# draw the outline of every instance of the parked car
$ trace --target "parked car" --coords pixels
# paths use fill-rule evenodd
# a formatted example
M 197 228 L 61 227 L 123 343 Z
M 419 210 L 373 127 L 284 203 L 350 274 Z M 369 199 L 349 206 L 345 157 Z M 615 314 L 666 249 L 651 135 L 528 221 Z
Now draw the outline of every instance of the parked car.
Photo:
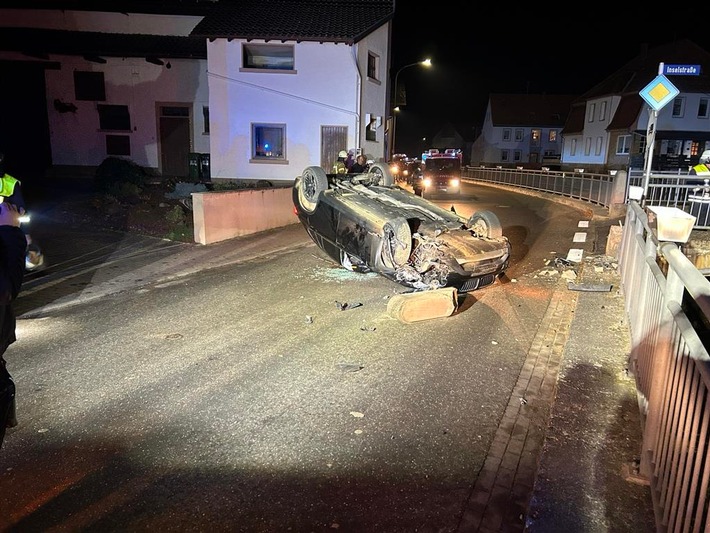
M 397 186 L 387 164 L 374 163 L 367 174 L 329 175 L 319 166 L 309 166 L 295 179 L 292 196 L 297 215 L 311 238 L 331 259 L 347 269 L 358 272 L 375 272 L 405 286 L 418 290 L 454 287 L 460 292 L 468 292 L 493 283 L 509 266 L 511 246 L 496 215 L 486 210 L 475 213 L 468 219 Z

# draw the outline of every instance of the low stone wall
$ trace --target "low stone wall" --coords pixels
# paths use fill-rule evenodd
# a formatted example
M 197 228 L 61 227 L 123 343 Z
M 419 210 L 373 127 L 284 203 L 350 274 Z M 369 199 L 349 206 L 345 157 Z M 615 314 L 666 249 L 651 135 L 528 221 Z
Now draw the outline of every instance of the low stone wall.
M 294 213 L 292 190 L 289 186 L 263 189 L 249 189 L 217 192 L 213 191 L 192 193 L 193 207 L 194 239 L 197 244 L 208 244 L 300 222 Z

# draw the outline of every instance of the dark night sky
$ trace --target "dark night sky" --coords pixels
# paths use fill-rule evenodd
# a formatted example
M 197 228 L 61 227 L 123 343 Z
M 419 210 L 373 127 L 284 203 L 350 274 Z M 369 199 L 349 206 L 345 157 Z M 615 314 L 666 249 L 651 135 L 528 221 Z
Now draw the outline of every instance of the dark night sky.
M 415 66 L 400 71 L 398 84 L 406 88 L 407 104 L 397 116 L 396 151 L 416 155 L 425 148 L 424 137 L 430 140 L 447 121 L 456 126 L 482 124 L 489 93 L 573 94 L 581 95 L 635 57 L 646 43 L 650 47 L 686 37 L 710 51 L 710 27 L 698 20 L 708 17 L 701 8 L 692 13 L 686 8 L 661 11 L 647 15 L 623 16 L 610 6 L 597 5 L 585 15 L 573 15 L 563 7 L 548 8 L 537 5 L 517 7 L 508 2 L 496 2 L 452 1 L 432 3 L 435 8 L 423 9 L 411 0 L 398 0 L 393 25 L 391 83 L 400 67 L 430 57 L 434 66 L 430 68 Z M 639 12 L 652 11 L 650 3 L 646 9 L 638 8 Z

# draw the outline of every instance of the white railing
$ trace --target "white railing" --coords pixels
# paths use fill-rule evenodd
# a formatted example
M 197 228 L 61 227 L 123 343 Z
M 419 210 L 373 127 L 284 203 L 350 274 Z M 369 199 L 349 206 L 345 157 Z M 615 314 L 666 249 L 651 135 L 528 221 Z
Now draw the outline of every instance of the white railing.
M 710 358 L 703 341 L 707 341 L 710 312 L 710 283 L 681 251 L 675 243 L 658 241 L 644 210 L 636 201 L 631 201 L 628 206 L 619 254 L 619 266 L 631 338 L 630 369 L 634 375 L 642 418 L 643 440 L 640 471 L 650 484 L 658 531 L 706 531 L 710 526 L 708 519 L 708 501 L 710 493 Z
M 595 174 L 576 171 L 570 172 L 501 168 L 475 167 L 465 167 L 462 172 L 463 178 L 541 191 L 589 202 L 608 207 L 614 202 L 615 176 L 608 174 Z M 623 199 L 619 200 L 623 203 Z

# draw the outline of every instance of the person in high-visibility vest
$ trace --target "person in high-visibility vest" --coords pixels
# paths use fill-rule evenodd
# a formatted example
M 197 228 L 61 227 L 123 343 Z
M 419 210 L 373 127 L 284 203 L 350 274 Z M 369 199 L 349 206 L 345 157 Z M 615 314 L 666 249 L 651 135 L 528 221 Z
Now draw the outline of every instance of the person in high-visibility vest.
M 18 207 L 18 208 L 23 215 L 26 210 L 26 206 L 22 191 L 21 182 L 16 178 L 5 172 L 5 167 L 4 154 L 0 152 L 0 196 L 6 201 Z
M 689 174 L 705 178 L 710 178 L 710 150 L 705 150 L 701 156 L 698 164 L 692 167 Z
M 348 169 L 345 162 L 347 158 L 348 154 L 345 150 L 341 150 L 338 155 L 338 158 L 335 164 L 334 164 L 332 172 L 335 174 L 346 174 L 348 171 Z

